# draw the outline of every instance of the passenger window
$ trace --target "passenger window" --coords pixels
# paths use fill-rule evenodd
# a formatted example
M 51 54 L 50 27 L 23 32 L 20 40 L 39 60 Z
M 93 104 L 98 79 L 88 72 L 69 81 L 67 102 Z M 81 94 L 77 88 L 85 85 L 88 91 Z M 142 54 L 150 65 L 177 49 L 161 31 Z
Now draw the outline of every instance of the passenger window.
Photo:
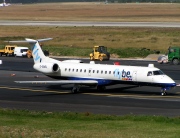
M 65 68 L 65 71 L 67 71 L 67 68 Z
M 84 73 L 86 73 L 86 69 L 85 68 Z
M 111 74 L 111 71 L 109 71 L 109 74 Z
M 105 71 L 105 74 L 107 74 L 107 71 Z
M 93 70 L 93 73 L 95 73 L 95 70 Z
M 150 70 L 147 75 L 148 76 L 152 76 L 152 72 Z
M 97 70 L 97 73 L 99 73 L 99 70 Z
M 78 69 L 76 69 L 76 72 L 78 72 Z
M 82 72 L 82 69 L 80 69 L 80 72 Z

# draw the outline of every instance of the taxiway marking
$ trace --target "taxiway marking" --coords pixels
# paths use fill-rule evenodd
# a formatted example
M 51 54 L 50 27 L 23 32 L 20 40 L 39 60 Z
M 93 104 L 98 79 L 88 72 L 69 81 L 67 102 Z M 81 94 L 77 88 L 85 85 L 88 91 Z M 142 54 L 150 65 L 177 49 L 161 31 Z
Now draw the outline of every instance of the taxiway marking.
M 142 95 L 128 94 L 123 93 L 119 94 L 102 93 L 87 93 L 83 92 L 85 93 L 79 93 L 81 94 L 88 95 L 101 96 L 114 97 L 129 98 L 144 99 L 152 99 L 152 98 L 156 99 L 160 98 L 166 100 L 170 98 L 178 99 L 179 101 L 180 97 L 179 95 L 177 96 L 167 96 L 169 95 L 163 96 L 157 95 L 153 96 L 149 95 L 145 96 Z M 52 93 L 65 94 L 69 94 L 72 92 L 64 92 L 60 91 L 62 92 L 50 90 L 31 89 L 27 88 L 9 87 L 1 86 L 0 86 L 0 89 L 18 90 L 36 92 Z M 179 93 L 180 93 L 180 92 L 176 92 Z
M 1 85 L 0 89 L 4 89 L 17 90 L 22 90 L 23 92 L 23 90 L 35 92 L 47 92 L 45 93 L 51 92 L 61 94 L 70 93 L 68 92 L 62 92 L 47 90 L 33 89 L 24 88 L 20 88 L 16 87 L 17 88 L 13 87 L 2 87 Z

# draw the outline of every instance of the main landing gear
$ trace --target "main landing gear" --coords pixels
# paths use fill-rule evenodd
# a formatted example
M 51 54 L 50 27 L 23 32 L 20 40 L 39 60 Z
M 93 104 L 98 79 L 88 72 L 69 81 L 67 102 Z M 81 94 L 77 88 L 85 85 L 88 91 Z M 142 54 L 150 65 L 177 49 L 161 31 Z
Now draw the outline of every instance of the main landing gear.
M 107 88 L 104 86 L 99 86 L 98 84 L 97 89 L 99 91 L 103 91 Z
M 78 92 L 79 92 L 80 88 L 80 85 L 76 84 L 75 83 L 71 91 L 73 94 L 74 94 Z M 107 88 L 104 86 L 97 86 L 97 90 L 99 91 L 103 91 Z
M 71 91 L 72 93 L 76 93 L 79 92 L 80 88 L 80 86 L 76 84 L 75 83 Z

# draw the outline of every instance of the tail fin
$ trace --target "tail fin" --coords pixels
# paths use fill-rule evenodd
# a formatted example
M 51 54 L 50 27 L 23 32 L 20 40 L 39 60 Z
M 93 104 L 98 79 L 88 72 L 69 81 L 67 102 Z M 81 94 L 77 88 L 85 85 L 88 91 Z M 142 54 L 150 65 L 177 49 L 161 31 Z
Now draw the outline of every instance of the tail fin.
M 27 39 L 24 39 L 28 42 L 30 42 L 32 52 L 33 60 L 34 58 L 34 63 L 39 63 L 43 61 L 44 58 L 45 60 L 45 56 L 40 46 L 39 42 L 35 40 L 35 41 L 32 39 L 25 38 Z
M 32 53 L 34 61 L 34 63 L 38 63 L 43 62 L 43 58 L 45 60 L 46 57 L 43 52 L 39 43 L 40 42 L 50 40 L 52 40 L 52 38 L 39 39 L 37 40 L 26 38 L 25 41 L 8 41 L 6 42 L 19 43 L 27 42 L 31 45 L 32 49 Z

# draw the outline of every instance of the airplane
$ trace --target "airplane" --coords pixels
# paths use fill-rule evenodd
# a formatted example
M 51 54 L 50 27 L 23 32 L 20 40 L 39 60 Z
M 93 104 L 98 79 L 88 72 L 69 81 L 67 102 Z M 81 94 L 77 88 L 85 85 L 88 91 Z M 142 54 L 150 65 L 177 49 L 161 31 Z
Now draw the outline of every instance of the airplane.
M 0 7 L 5 7 L 11 5 L 11 4 L 5 2 L 5 0 L 2 1 L 4 2 L 0 4 Z
M 113 65 L 95 64 L 95 62 L 86 63 L 82 63 L 81 60 L 69 60 L 61 61 L 45 56 L 41 48 L 39 43 L 43 41 L 51 40 L 53 38 L 48 38 L 35 40 L 33 39 L 25 38 L 25 40 L 19 41 L 7 41 L 10 42 L 28 42 L 32 46 L 32 50 L 34 63 L 33 68 L 38 71 L 52 78 L 57 79 L 52 81 L 14 81 L 17 83 L 28 83 L 43 84 L 41 83 L 48 84 L 73 84 L 72 93 L 75 93 L 79 91 L 81 86 L 90 86 L 95 87 L 99 90 L 104 90 L 106 86 L 110 85 L 119 84 L 127 84 L 141 86 L 150 86 L 161 87 L 161 95 L 163 96 L 167 94 L 166 91 L 176 86 L 176 83 L 170 77 L 163 73 L 160 69 L 156 68 L 153 64 L 149 64 L 147 67 L 137 66 Z

